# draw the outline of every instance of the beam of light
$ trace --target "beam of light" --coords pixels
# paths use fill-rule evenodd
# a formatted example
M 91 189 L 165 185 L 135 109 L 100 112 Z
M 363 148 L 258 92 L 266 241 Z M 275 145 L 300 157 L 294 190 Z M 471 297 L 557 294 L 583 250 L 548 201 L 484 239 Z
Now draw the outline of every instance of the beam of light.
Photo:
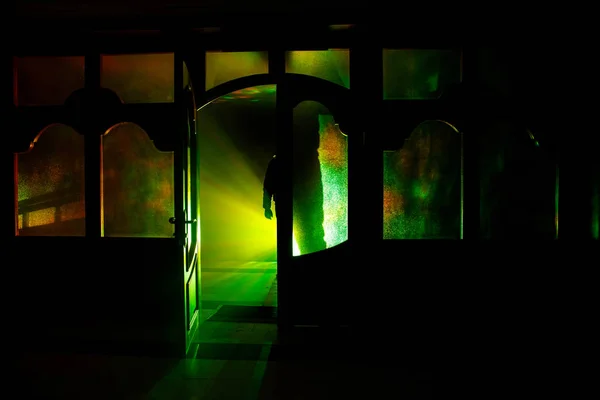
M 257 130 L 267 129 L 272 122 L 265 117 L 264 122 L 242 120 L 249 111 L 274 107 L 275 85 L 267 85 L 258 87 L 242 89 L 224 96 L 202 108 L 198 116 L 200 171 L 202 250 L 204 258 L 267 261 L 276 260 L 276 222 L 265 219 L 261 206 L 262 184 L 267 163 L 272 154 L 259 149 L 260 145 L 245 141 L 243 145 L 239 139 L 253 134 Z M 331 115 L 319 115 L 319 130 L 320 142 L 318 151 L 323 193 L 323 228 L 326 247 L 312 250 L 317 251 L 332 247 L 347 240 L 347 138 L 340 131 Z M 292 239 L 293 256 L 302 254 L 294 233 Z
M 262 207 L 262 186 L 265 169 L 272 154 L 243 146 L 239 139 L 251 133 L 243 131 L 245 122 L 230 123 L 243 119 L 242 114 L 237 114 L 234 103 L 239 111 L 239 101 L 232 100 L 228 102 L 211 104 L 201 109 L 198 116 L 200 175 L 200 196 L 202 244 L 202 257 L 222 261 L 276 261 L 276 221 L 265 219 Z M 248 103 L 249 107 L 258 107 L 257 103 Z M 265 119 L 265 124 L 271 122 Z

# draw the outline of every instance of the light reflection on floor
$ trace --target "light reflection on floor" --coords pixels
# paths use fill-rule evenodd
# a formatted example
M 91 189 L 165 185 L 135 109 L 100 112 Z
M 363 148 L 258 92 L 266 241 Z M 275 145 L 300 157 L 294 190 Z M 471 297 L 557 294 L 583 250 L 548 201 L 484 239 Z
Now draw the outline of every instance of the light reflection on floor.
M 201 284 L 202 290 L 201 294 L 203 315 L 203 321 L 208 318 L 222 305 L 259 306 L 277 306 L 276 292 L 273 287 L 277 271 L 277 262 L 225 262 L 203 261 L 201 269 Z
M 395 398 L 410 399 L 430 399 L 432 392 L 432 376 L 428 369 L 417 368 L 405 359 L 390 358 L 389 346 L 385 347 L 385 352 L 375 350 L 372 342 L 340 332 L 323 333 L 318 330 L 300 330 L 283 334 L 274 323 L 220 322 L 209 320 L 201 324 L 192 346 L 197 351 L 185 359 L 174 359 L 72 354 L 31 354 L 20 362 L 18 368 L 27 381 L 26 392 L 32 392 L 19 398 L 96 399 L 140 399 L 173 400 L 195 399 L 262 400 L 328 399 L 337 398 L 351 399 L 388 398 L 392 392 Z M 252 263 L 203 263 L 202 279 L 203 304 L 216 308 L 206 310 L 214 313 L 220 305 L 275 306 L 277 294 L 276 263 L 256 262 Z

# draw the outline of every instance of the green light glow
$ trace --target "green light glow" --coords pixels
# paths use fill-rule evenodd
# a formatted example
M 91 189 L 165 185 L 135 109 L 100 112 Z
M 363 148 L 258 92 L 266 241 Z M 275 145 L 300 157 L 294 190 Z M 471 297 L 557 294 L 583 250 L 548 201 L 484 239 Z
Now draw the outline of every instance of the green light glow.
M 324 219 L 323 224 L 327 249 L 348 240 L 347 219 L 348 179 L 347 138 L 340 131 L 331 115 L 319 115 L 320 132 L 319 160 L 323 186 L 324 208 Z
M 461 57 L 459 52 L 444 50 L 406 49 L 383 49 L 383 85 L 384 99 L 427 99 L 439 97 L 443 89 L 450 84 L 461 82 Z
M 384 152 L 384 239 L 419 239 L 452 238 L 459 239 L 461 235 L 461 218 L 462 214 L 461 189 L 462 176 L 461 167 L 461 137 L 452 126 L 440 121 L 427 121 L 418 126 L 400 151 Z
M 328 110 L 319 103 L 307 101 L 297 106 L 294 112 L 294 189 L 293 193 L 294 209 L 293 219 L 294 223 L 294 256 L 309 254 L 335 246 L 347 240 L 348 236 L 347 227 L 348 164 L 347 155 L 347 139 L 339 130 L 332 115 L 328 114 Z
M 331 50 L 309 51 L 294 51 L 286 52 L 286 73 L 294 73 L 307 75 L 323 79 L 348 88 L 350 87 L 349 68 L 349 50 L 332 49 Z
M 264 74 L 268 73 L 268 52 L 206 52 L 206 80 L 205 87 L 207 91 L 219 85 L 235 79 L 258 74 Z
M 202 250 L 203 258 L 217 258 L 223 260 L 265 261 L 276 260 L 276 224 L 264 218 L 260 202 L 265 169 L 274 152 L 275 133 L 271 131 L 275 115 L 275 85 L 238 90 L 200 109 L 198 120 L 200 166 Z M 310 140 L 310 163 L 297 157 L 303 145 L 295 138 L 295 154 L 294 189 L 294 216 L 293 255 L 307 254 L 337 245 L 347 240 L 347 139 L 339 130 L 333 118 L 323 106 L 318 109 L 311 108 L 311 116 L 316 120 L 314 134 L 303 138 Z M 311 195 L 300 198 L 299 193 Z M 315 223 L 322 228 L 314 230 Z M 322 233 L 313 236 L 314 231 Z
M 200 196 L 202 247 L 202 260 L 234 261 L 276 261 L 276 223 L 264 218 L 261 204 L 264 169 L 274 152 L 274 134 L 271 129 L 275 114 L 275 101 L 250 102 L 230 94 L 225 101 L 216 101 L 202 108 L 197 115 L 200 170 Z M 275 96 L 273 88 L 261 88 L 256 90 L 270 92 L 273 101 Z
M 258 102 L 262 101 L 273 102 L 275 97 L 276 91 L 276 85 L 263 85 L 259 86 L 241 89 L 219 98 L 213 101 L 212 104 L 216 103 L 220 103 L 230 101 L 234 101 L 239 102 L 243 101 L 252 102 Z
M 18 199 L 17 216 L 19 236 L 85 236 L 84 143 L 84 137 L 66 125 L 55 124 L 47 127 L 35 138 L 28 152 L 16 155 L 17 169 L 17 195 Z

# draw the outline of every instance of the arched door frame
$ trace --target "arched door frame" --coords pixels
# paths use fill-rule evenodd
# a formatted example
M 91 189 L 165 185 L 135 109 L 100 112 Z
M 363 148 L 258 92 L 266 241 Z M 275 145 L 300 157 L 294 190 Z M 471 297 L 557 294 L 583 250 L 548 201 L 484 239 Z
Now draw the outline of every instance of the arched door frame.
M 307 100 L 319 101 L 323 103 L 328 102 L 335 98 L 337 102 L 330 104 L 325 104 L 333 113 L 341 115 L 350 114 L 344 107 L 350 107 L 353 103 L 351 99 L 352 91 L 349 89 L 323 79 L 307 75 L 299 74 L 287 73 L 280 77 L 274 76 L 271 74 L 259 74 L 238 78 L 224 83 L 214 87 L 197 96 L 198 111 L 218 98 L 233 92 L 250 87 L 268 85 L 278 85 L 278 92 L 281 87 L 286 89 L 285 98 L 286 106 L 293 108 L 302 101 Z
M 358 103 L 354 101 L 351 90 L 334 83 L 308 75 L 286 73 L 282 75 L 260 74 L 234 79 L 196 95 L 198 111 L 218 98 L 233 92 L 250 87 L 269 85 L 277 85 L 276 96 L 277 151 L 280 167 L 284 171 L 292 171 L 292 158 L 293 154 L 292 135 L 293 108 L 303 101 L 314 101 L 319 102 L 329 109 L 343 132 L 349 137 L 354 136 L 352 132 L 360 133 L 362 125 L 359 118 L 360 114 L 353 109 Z M 292 319 L 289 312 L 291 302 L 288 277 L 292 261 L 292 239 L 293 227 L 292 204 L 292 182 L 288 179 L 281 188 L 278 197 L 277 244 L 278 260 L 278 320 L 280 327 L 289 327 Z M 353 214 L 350 206 L 354 191 L 361 188 L 348 188 L 348 198 L 349 242 L 351 238 Z M 359 161 L 349 157 L 348 175 L 360 170 Z

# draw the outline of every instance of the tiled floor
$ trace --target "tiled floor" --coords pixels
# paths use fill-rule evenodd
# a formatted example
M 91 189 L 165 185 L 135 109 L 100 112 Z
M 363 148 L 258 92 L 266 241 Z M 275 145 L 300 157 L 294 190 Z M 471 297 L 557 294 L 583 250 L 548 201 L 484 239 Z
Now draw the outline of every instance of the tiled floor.
M 277 266 L 276 262 L 203 262 L 201 279 L 203 319 L 207 319 L 216 312 L 217 308 L 222 305 L 269 306 L 277 306 L 276 278 Z
M 385 354 L 386 346 L 379 346 L 380 350 L 374 350 L 372 342 L 342 331 L 325 333 L 315 328 L 307 328 L 281 334 L 274 323 L 215 322 L 209 319 L 202 324 L 194 341 L 195 357 L 181 360 L 152 358 L 64 354 L 28 354 L 19 361 L 18 370 L 23 380 L 18 398 L 37 399 L 139 399 L 176 400 L 225 399 L 230 400 L 279 399 L 283 400 L 308 399 L 427 399 L 432 396 L 432 379 L 430 371 L 416 367 L 414 363 Z M 245 265 L 246 271 L 237 269 L 210 271 L 203 274 L 204 304 L 214 307 L 205 313 L 206 318 L 215 313 L 222 304 L 243 304 L 249 306 L 275 306 L 277 287 L 273 265 Z M 389 343 L 390 347 L 398 347 L 398 343 Z M 227 298 L 237 292 L 238 298 Z

